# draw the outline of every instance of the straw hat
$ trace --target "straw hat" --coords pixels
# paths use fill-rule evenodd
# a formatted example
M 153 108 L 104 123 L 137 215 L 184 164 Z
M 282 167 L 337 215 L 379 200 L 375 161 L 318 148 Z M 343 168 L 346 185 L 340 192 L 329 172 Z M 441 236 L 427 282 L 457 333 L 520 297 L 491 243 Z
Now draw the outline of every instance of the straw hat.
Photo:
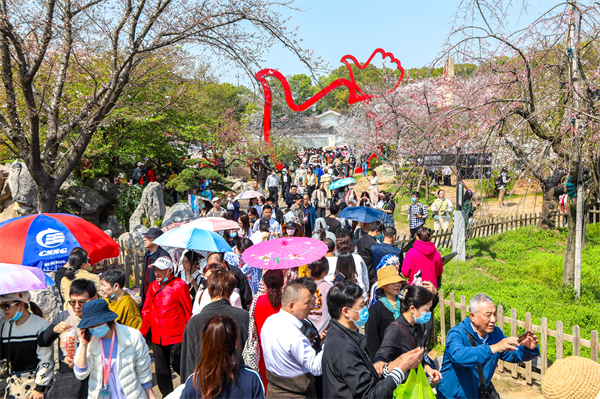
M 567 358 L 558 360 L 548 369 L 544 376 L 542 383 L 542 392 L 545 399 L 580 399 L 585 398 L 596 399 L 600 398 L 600 364 L 589 359 L 575 356 L 572 356 Z
M 406 280 L 399 276 L 397 270 L 395 266 L 387 266 L 380 268 L 377 272 L 378 288 L 382 288 L 384 286 L 388 284 L 400 282 L 406 282 Z

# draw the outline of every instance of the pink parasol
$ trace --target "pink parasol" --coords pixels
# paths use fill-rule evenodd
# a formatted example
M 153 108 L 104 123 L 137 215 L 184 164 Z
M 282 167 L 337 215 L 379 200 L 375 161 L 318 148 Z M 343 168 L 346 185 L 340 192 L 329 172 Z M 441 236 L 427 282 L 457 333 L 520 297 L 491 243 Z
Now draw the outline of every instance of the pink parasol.
M 245 250 L 242 256 L 243 261 L 250 266 L 262 269 L 286 269 L 306 265 L 324 256 L 327 252 L 328 248 L 324 243 L 316 239 L 300 237 L 288 237 L 263 242 L 256 244 Z
M 194 228 L 216 232 L 219 231 L 236 229 L 236 231 L 240 227 L 237 222 L 220 217 L 206 217 L 204 218 L 196 219 L 186 224 L 186 226 L 193 226 Z
M 244 191 L 237 195 L 234 199 L 235 200 L 242 200 L 247 199 L 264 197 L 266 195 L 263 193 L 258 191 L 250 190 L 248 191 Z

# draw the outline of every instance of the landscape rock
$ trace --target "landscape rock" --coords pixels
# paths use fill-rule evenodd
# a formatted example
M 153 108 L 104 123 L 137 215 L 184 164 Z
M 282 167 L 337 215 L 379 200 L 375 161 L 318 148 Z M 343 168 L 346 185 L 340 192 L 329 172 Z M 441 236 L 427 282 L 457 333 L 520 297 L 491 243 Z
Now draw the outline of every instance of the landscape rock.
M 98 178 L 93 178 L 86 180 L 85 184 L 93 189 L 97 192 L 102 196 L 111 202 L 115 202 L 118 196 L 121 192 L 120 188 L 116 185 L 109 181 L 109 179 L 104 177 Z
M 166 212 L 166 208 L 164 204 L 162 188 L 158 182 L 151 183 L 144 189 L 140 203 L 132 215 L 129 222 L 130 230 L 135 226 L 142 224 L 142 219 L 146 218 L 151 225 L 154 225 L 157 220 L 164 218 Z
M 185 203 L 177 203 L 170 207 L 164 216 L 164 220 L 162 224 L 163 228 L 173 223 L 189 222 L 194 219 L 194 212 L 192 208 L 189 204 Z
M 374 169 L 381 180 L 383 178 L 388 179 L 392 179 L 395 177 L 395 173 L 393 167 L 390 165 L 383 164 Z
M 115 215 L 109 215 L 107 219 L 106 223 L 101 224 L 101 229 L 105 231 L 109 231 L 111 232 L 110 236 L 112 237 L 116 237 L 120 236 L 123 232 L 123 230 L 118 221 Z
M 142 231 L 144 230 L 140 230 L 131 232 L 127 232 L 120 235 L 117 241 L 122 247 L 142 252 L 144 251 Z
M 35 207 L 37 201 L 38 191 L 36 184 L 24 163 L 19 161 L 16 161 L 11 164 L 8 182 L 12 198 L 17 202 L 30 207 Z
M 14 218 L 21 216 L 14 208 L 19 206 L 11 199 L 10 199 L 5 203 L 5 207 L 3 211 L 0 215 L 0 222 L 1 222 Z
M 54 285 L 44 289 L 30 291 L 32 301 L 42 309 L 45 320 L 49 323 L 61 312 L 61 300 L 58 286 Z M 50 278 L 54 279 L 54 272 L 48 273 Z
M 144 234 L 150 230 L 145 226 L 140 224 L 141 225 L 136 225 L 131 232 L 132 233 L 137 233 Z
M 82 215 L 90 215 L 94 214 L 101 208 L 109 204 L 109 201 L 103 197 L 98 193 L 89 187 L 85 186 L 73 186 L 69 189 L 74 193 L 74 200 L 78 206 L 82 207 L 80 213 Z

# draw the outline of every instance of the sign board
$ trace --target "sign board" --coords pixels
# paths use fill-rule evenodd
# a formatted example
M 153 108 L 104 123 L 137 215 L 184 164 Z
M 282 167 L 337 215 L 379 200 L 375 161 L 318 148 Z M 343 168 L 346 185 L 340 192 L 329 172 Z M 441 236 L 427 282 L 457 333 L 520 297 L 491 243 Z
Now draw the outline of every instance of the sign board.
M 422 165 L 427 166 L 450 166 L 455 165 L 456 161 L 456 154 L 425 154 L 422 159 Z

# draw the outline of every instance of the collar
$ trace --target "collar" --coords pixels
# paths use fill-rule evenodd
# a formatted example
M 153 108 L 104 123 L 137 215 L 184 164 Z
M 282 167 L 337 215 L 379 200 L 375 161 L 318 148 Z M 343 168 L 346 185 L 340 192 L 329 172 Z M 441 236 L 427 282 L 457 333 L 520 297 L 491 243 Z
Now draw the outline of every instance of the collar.
M 478 332 L 474 327 L 471 321 L 469 321 L 469 324 L 471 328 L 472 332 L 474 332 L 477 337 L 482 340 L 484 344 L 486 344 L 489 337 L 489 333 L 488 335 L 487 333 L 485 337 L 481 337 L 481 336 Z
M 355 343 L 363 350 L 365 350 L 366 344 L 366 336 L 356 331 L 351 330 L 344 326 L 338 321 L 332 318 L 330 322 L 333 327 L 337 327 L 339 329 L 351 340 Z
M 302 321 L 290 313 L 286 311 L 282 308 L 281 310 L 280 308 L 279 314 L 283 317 L 288 319 L 295 326 L 299 329 L 303 326 L 303 325 Z

